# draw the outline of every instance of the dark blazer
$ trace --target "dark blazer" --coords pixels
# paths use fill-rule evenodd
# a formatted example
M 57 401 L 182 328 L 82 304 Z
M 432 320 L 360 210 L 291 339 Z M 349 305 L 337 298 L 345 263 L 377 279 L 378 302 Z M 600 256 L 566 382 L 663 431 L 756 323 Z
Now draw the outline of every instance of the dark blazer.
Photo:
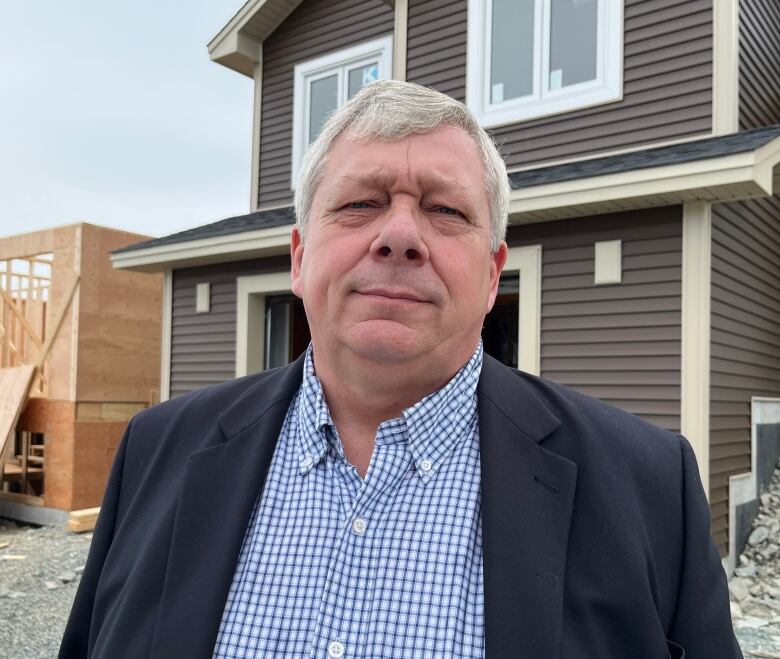
M 484 572 L 486 657 L 538 659 L 669 659 L 731 659 L 741 656 L 731 626 L 726 577 L 709 532 L 709 513 L 691 447 L 686 440 L 572 390 L 511 369 L 485 355 L 478 391 Z M 139 413 L 130 423 L 117 453 L 88 559 L 62 643 L 59 658 L 142 659 L 210 659 L 252 506 L 260 493 L 286 411 L 301 382 L 302 359 L 287 367 L 246 377 L 183 395 Z

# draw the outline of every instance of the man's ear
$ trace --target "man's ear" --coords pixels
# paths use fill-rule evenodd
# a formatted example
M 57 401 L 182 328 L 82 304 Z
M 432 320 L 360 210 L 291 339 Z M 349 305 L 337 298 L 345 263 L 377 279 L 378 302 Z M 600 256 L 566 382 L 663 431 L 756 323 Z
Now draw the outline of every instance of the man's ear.
M 497 294 L 500 276 L 506 262 L 508 255 L 508 248 L 506 242 L 502 241 L 498 249 L 491 255 L 490 272 L 490 283 L 488 307 L 487 311 L 488 313 L 492 310 Z
M 300 298 L 303 298 L 302 263 L 304 249 L 303 242 L 299 229 L 296 225 L 292 230 L 290 243 L 291 247 L 291 289 L 294 294 Z

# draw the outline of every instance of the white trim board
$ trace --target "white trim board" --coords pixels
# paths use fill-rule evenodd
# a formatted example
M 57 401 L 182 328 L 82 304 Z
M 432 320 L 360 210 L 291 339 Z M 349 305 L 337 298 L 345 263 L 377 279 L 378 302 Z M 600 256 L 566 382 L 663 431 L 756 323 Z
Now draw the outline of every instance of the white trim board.
M 160 383 L 160 402 L 170 399 L 171 350 L 172 326 L 173 290 L 173 272 L 170 268 L 164 271 L 162 310 L 161 362 Z
M 510 211 L 515 223 L 546 221 L 586 215 L 698 201 L 729 201 L 773 194 L 773 169 L 780 159 L 780 138 L 776 138 L 764 146 L 754 151 L 690 162 L 640 169 L 552 183 L 517 189 L 512 192 Z
M 269 256 L 289 253 L 290 235 L 293 223 L 274 227 L 149 247 L 147 248 L 111 254 L 111 261 L 115 268 L 149 272 L 158 272 L 164 269 L 178 268 Z
M 695 453 L 704 490 L 709 500 L 710 444 L 709 416 L 710 412 L 710 349 L 711 217 L 711 205 L 703 201 L 683 205 L 682 248 L 682 302 L 681 325 L 681 398 L 680 415 L 681 433 L 690 441 Z
M 407 70 L 407 47 L 408 25 L 408 0 L 396 0 L 394 11 L 394 22 L 392 50 L 393 54 L 392 77 L 393 79 L 405 81 Z
M 519 316 L 518 329 L 518 369 L 537 376 L 540 374 L 541 297 L 542 259 L 542 249 L 541 244 L 509 248 L 506 262 L 502 274 L 519 272 L 519 297 L 518 312 Z
M 739 76 L 739 0 L 713 0 L 713 51 L 712 128 L 715 135 L 735 133 L 739 130 L 739 90 L 738 86 Z
M 236 351 L 235 374 L 238 377 L 263 370 L 265 345 L 265 297 L 270 294 L 291 293 L 291 278 L 290 271 L 238 277 L 236 281 Z
M 250 199 L 249 208 L 251 212 L 259 207 L 259 176 L 260 154 L 260 144 L 262 121 L 262 96 L 263 74 L 263 47 L 261 43 L 258 48 L 258 61 L 255 65 L 254 70 L 253 109 L 251 143 L 250 188 Z

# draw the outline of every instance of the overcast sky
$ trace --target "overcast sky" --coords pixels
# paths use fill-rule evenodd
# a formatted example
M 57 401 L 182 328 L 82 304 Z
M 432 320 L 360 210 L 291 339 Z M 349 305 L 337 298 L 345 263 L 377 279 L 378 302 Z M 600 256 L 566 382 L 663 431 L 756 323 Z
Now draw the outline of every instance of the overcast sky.
M 109 0 L 0 0 L 0 237 L 80 221 L 159 236 L 249 211 L 252 80 L 210 61 L 206 45 L 244 2 L 240 0 L 140 0 L 116 3 Z

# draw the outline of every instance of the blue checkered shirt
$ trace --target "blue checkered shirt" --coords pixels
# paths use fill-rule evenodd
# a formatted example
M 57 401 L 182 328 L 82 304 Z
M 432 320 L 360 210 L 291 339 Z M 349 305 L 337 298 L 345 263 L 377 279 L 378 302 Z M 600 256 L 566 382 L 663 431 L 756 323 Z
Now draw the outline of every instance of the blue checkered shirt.
M 213 657 L 218 659 L 281 657 L 362 658 L 415 657 L 470 658 L 484 656 L 484 601 L 480 499 L 480 461 L 476 390 L 482 363 L 481 343 L 467 364 L 441 389 L 404 410 L 401 417 L 383 422 L 377 429 L 374 451 L 364 480 L 346 458 L 314 370 L 311 348 L 306 352 L 303 382 L 287 413 L 263 489 L 251 516 L 225 607 Z

